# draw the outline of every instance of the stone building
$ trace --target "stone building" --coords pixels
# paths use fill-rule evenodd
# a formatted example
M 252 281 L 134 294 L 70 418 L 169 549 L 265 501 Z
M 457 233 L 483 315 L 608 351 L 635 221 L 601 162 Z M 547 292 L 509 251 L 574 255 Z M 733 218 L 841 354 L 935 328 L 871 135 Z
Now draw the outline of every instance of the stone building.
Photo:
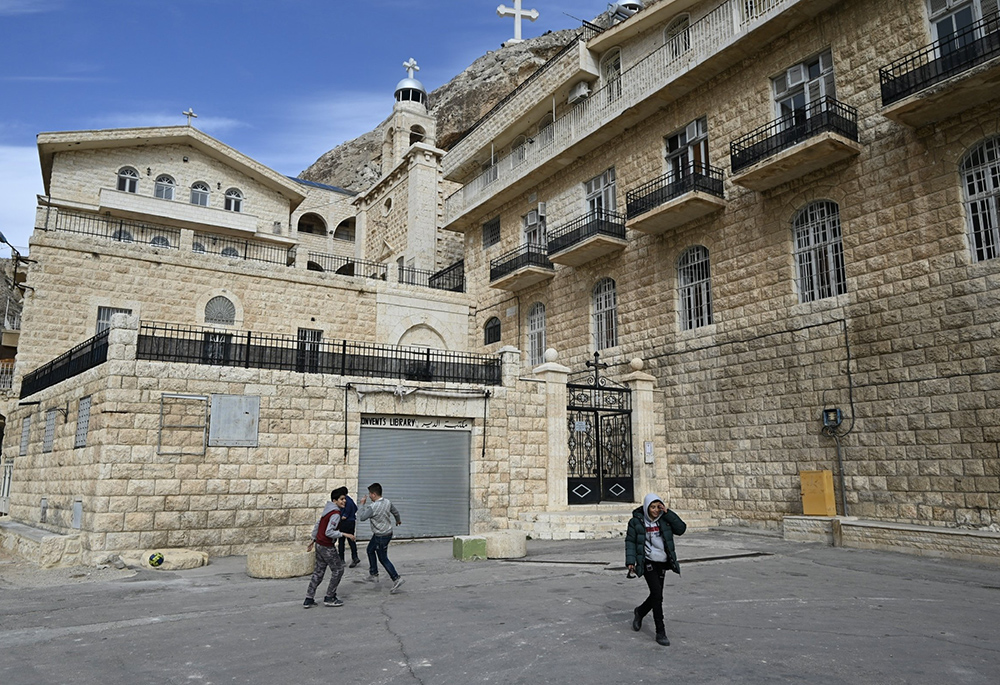
M 47 197 L 41 197 L 18 360 L 21 402 L 9 412 L 3 455 L 15 463 L 11 517 L 58 532 L 81 531 L 80 553 L 162 545 L 199 547 L 217 554 L 241 552 L 250 543 L 301 538 L 331 485 L 390 473 L 416 504 L 443 481 L 462 495 L 457 502 L 436 502 L 448 524 L 410 532 L 429 535 L 517 527 L 539 536 L 612 534 L 644 491 L 661 491 L 675 508 L 722 523 L 774 527 L 802 512 L 800 473 L 833 470 L 838 512 L 893 526 L 976 529 L 1000 524 L 1000 114 L 1000 25 L 996 1 L 664 0 L 604 28 L 590 24 L 447 150 L 437 149 L 425 92 L 412 73 L 400 83 L 382 147 L 382 178 L 358 196 L 280 176 L 190 127 L 40 135 Z M 107 358 L 75 374 L 42 366 L 85 339 L 80 354 Z

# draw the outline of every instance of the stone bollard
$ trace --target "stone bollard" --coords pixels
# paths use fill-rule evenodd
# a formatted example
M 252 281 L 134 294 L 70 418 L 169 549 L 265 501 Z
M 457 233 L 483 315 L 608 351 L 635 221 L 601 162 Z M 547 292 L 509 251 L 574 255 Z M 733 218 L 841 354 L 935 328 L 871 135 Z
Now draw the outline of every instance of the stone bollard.
M 271 579 L 299 577 L 309 575 L 313 572 L 315 564 L 315 555 L 313 551 L 307 551 L 305 545 L 284 545 L 259 547 L 249 551 L 247 555 L 247 573 L 250 577 Z
M 167 571 L 185 570 L 208 565 L 209 557 L 208 553 L 182 548 L 159 548 L 160 549 L 134 550 L 123 552 L 119 555 L 121 561 L 131 568 L 136 568 Z M 149 559 L 154 553 L 162 554 L 163 560 L 159 566 L 152 566 Z
M 481 536 L 455 536 L 453 539 L 453 554 L 454 558 L 463 561 L 483 560 L 487 559 L 487 542 L 485 537 Z
M 526 556 L 526 533 L 514 530 L 492 532 L 485 534 L 486 542 L 486 551 L 488 559 L 503 559 L 522 558 Z

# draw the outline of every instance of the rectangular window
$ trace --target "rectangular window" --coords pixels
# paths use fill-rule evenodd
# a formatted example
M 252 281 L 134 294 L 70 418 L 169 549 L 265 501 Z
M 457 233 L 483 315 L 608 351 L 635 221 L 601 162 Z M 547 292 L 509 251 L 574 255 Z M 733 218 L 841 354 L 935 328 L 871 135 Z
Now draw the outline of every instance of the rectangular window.
M 224 333 L 205 333 L 203 341 L 202 359 L 203 363 L 213 365 L 226 365 L 230 359 L 230 351 L 232 340 L 232 334 Z
M 541 246 L 546 246 L 545 226 L 543 219 L 537 210 L 532 210 L 522 217 L 525 242 L 532 245 Z
M 615 169 L 612 167 L 601 174 L 585 182 L 586 203 L 588 213 L 599 216 L 605 212 L 614 212 L 616 208 L 616 190 Z
M 22 422 L 19 455 L 23 456 L 27 455 L 30 438 L 30 433 L 31 417 L 30 415 L 23 418 Z
M 298 372 L 315 373 L 319 371 L 320 346 L 322 341 L 323 334 L 322 330 L 298 328 L 298 341 L 296 367 Z
M 709 162 L 707 127 L 707 118 L 703 117 L 690 123 L 682 129 L 669 136 L 665 140 L 666 154 L 666 169 L 672 180 L 679 180 L 693 173 L 706 173 Z
M 57 410 L 55 409 L 51 409 L 46 412 L 46 418 L 43 442 L 43 452 L 48 453 L 52 451 L 53 447 Z
M 74 448 L 86 447 L 89 427 L 91 403 L 91 395 L 80 399 L 78 407 L 78 417 L 74 444 Z
M 133 310 L 126 308 L 102 307 L 98 307 L 97 324 L 95 333 L 98 334 L 110 329 L 112 316 L 119 313 L 131 315 Z
M 935 40 L 939 42 L 939 52 L 938 57 L 945 57 L 967 46 L 976 40 L 975 32 L 969 30 L 975 22 L 974 9 L 973 3 L 966 0 L 931 0 L 930 5 L 931 14 L 930 19 Z
M 793 66 L 772 80 L 776 114 L 786 127 L 803 124 L 807 118 L 824 109 L 823 98 L 836 99 L 832 53 L 828 50 L 819 55 Z
M 484 249 L 499 243 L 500 239 L 500 217 L 498 216 L 484 223 L 482 227 L 483 233 L 482 239 Z

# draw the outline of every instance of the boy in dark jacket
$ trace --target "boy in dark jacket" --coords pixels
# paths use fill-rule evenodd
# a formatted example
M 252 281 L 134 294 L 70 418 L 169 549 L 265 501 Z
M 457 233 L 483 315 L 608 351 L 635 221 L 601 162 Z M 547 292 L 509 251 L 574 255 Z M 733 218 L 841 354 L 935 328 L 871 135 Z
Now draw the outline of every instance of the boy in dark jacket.
M 344 533 L 356 534 L 356 516 L 358 507 L 352 498 L 347 493 L 346 498 L 346 503 L 341 511 L 341 519 L 340 530 Z M 337 543 L 338 551 L 338 555 L 341 560 L 345 560 L 345 540 L 349 543 L 352 554 L 352 561 L 349 565 L 349 568 L 353 568 L 359 565 L 360 561 L 356 542 L 354 537 L 341 536 Z
M 315 566 L 303 605 L 306 609 L 316 606 L 315 593 L 323 578 L 328 566 L 331 571 L 331 577 L 324 601 L 325 606 L 339 607 L 344 603 L 337 597 L 336 592 L 344 571 L 344 563 L 335 550 L 336 540 L 341 537 L 354 538 L 353 534 L 340 531 L 341 511 L 346 502 L 347 490 L 344 486 L 331 491 L 331 501 L 327 503 L 312 533 L 312 539 L 307 548 L 310 552 L 315 546 Z
M 662 604 L 664 577 L 668 569 L 681 574 L 672 536 L 684 534 L 687 525 L 672 511 L 668 510 L 657 494 L 647 494 L 643 506 L 634 510 L 632 518 L 629 522 L 625 540 L 626 562 L 629 572 L 645 578 L 650 593 L 643 603 L 634 609 L 632 627 L 639 632 L 644 616 L 653 610 L 657 643 L 666 647 L 670 644 L 665 632 Z

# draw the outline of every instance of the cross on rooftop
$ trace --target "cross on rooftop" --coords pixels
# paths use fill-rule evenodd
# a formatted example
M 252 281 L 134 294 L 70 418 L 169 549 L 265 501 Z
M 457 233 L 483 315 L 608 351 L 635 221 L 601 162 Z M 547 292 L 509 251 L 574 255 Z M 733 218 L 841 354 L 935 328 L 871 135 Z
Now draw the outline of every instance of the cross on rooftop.
M 508 43 L 521 42 L 522 38 L 521 27 L 523 18 L 527 18 L 533 22 L 540 16 L 536 9 L 526 10 L 522 10 L 522 0 L 514 0 L 514 8 L 509 8 L 503 5 L 497 6 L 497 13 L 499 17 L 513 16 L 515 24 L 514 38 L 506 42 Z
M 194 113 L 192 108 L 189 107 L 187 111 L 181 113 L 187 117 L 187 125 L 191 127 L 191 122 L 192 118 L 196 118 L 199 116 Z
M 408 61 L 403 63 L 403 67 L 407 70 L 408 74 L 408 78 L 414 78 L 414 72 L 420 70 L 419 66 L 418 66 L 416 61 L 411 57 Z

